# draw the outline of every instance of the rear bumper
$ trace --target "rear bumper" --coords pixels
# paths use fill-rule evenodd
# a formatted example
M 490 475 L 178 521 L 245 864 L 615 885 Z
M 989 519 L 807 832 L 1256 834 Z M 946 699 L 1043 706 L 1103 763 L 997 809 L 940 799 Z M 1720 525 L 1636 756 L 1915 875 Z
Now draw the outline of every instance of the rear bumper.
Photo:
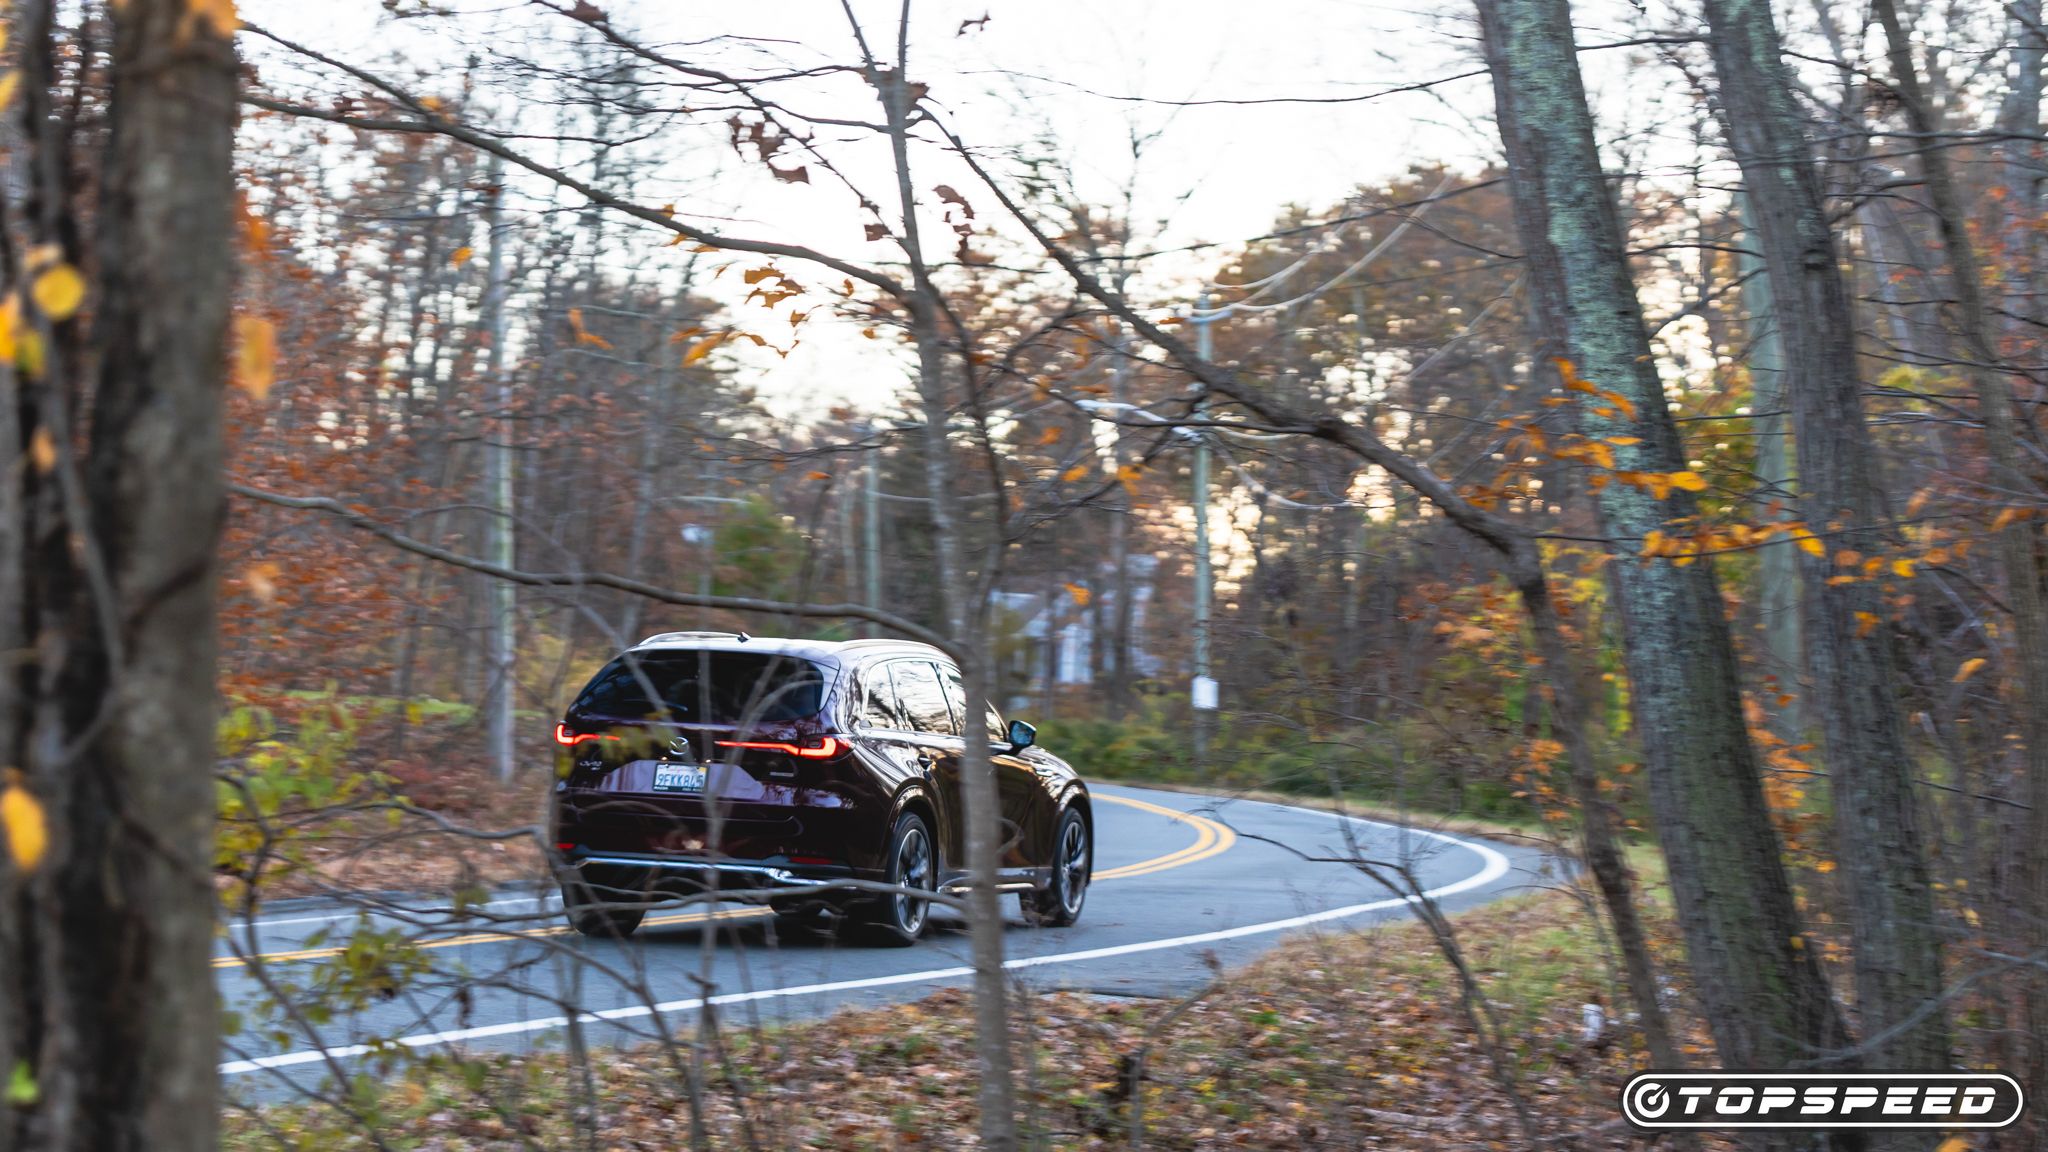
M 651 870 L 665 876 L 696 871 L 707 887 L 714 874 L 760 882 L 751 886 L 799 885 L 818 878 L 840 879 L 881 869 L 887 832 L 878 807 L 851 802 L 842 794 L 822 789 L 805 790 L 779 803 L 750 798 L 719 801 L 716 821 L 700 798 L 624 794 L 564 787 L 554 797 L 553 840 L 571 863 L 602 858 L 611 866 Z

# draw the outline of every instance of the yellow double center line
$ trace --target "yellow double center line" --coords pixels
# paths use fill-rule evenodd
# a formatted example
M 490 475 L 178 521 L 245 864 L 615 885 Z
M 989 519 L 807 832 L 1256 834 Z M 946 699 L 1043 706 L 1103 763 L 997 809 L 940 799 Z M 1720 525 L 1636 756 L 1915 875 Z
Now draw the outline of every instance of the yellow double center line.
M 1168 817 L 1176 822 L 1189 824 L 1197 830 L 1197 839 L 1195 843 L 1179 851 L 1148 860 L 1095 873 L 1093 879 L 1098 881 L 1120 879 L 1150 874 L 1195 863 L 1219 855 L 1233 847 L 1237 838 L 1235 832 L 1226 826 L 1205 817 L 1130 798 L 1099 794 L 1092 799 L 1117 804 Z
M 1169 854 L 1093 874 L 1094 881 L 1124 879 L 1169 870 L 1212 858 L 1234 847 L 1237 837 L 1230 828 L 1205 817 L 1126 797 L 1098 795 L 1093 800 L 1117 804 L 1165 817 L 1194 828 L 1198 837 L 1192 845 Z M 422 949 L 440 949 L 563 935 L 573 931 L 567 924 L 493 932 L 472 933 L 416 943 L 412 946 Z M 646 917 L 642 925 L 650 927 L 718 921 L 750 920 L 773 915 L 769 908 L 742 908 L 711 911 L 698 911 Z M 343 955 L 347 946 L 328 946 L 262 954 L 256 957 L 224 956 L 212 958 L 215 969 L 241 968 L 253 960 L 275 963 L 325 959 Z

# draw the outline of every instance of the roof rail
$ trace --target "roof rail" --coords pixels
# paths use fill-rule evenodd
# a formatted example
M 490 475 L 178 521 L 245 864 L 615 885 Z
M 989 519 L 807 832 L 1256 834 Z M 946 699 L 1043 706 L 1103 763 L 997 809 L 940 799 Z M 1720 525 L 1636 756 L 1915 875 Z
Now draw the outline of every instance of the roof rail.
M 751 638 L 746 634 L 726 631 L 702 630 L 665 632 L 649 636 L 638 643 L 642 645 L 660 642 L 713 638 L 746 640 Z

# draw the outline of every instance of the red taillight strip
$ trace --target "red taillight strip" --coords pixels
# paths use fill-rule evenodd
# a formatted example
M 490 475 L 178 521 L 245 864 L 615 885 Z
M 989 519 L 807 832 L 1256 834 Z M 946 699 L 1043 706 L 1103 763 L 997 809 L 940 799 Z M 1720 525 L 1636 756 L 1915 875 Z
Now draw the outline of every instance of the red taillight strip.
M 845 746 L 835 736 L 820 737 L 820 744 L 800 746 L 785 742 L 739 741 L 716 741 L 718 747 L 782 752 L 805 759 L 827 759 L 838 755 Z
M 554 740 L 565 747 L 578 745 L 582 743 L 601 740 L 617 741 L 621 738 L 613 734 L 601 734 L 593 733 L 571 734 L 565 723 L 558 723 L 554 731 Z

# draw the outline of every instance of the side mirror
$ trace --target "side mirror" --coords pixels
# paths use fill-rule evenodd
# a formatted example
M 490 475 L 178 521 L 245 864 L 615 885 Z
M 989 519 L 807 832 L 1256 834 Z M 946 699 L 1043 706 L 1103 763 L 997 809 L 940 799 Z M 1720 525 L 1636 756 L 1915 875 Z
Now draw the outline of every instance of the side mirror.
M 1036 730 L 1034 726 L 1021 720 L 1010 720 L 1008 727 L 1008 738 L 1010 745 L 1010 753 L 1015 754 L 1035 744 Z

